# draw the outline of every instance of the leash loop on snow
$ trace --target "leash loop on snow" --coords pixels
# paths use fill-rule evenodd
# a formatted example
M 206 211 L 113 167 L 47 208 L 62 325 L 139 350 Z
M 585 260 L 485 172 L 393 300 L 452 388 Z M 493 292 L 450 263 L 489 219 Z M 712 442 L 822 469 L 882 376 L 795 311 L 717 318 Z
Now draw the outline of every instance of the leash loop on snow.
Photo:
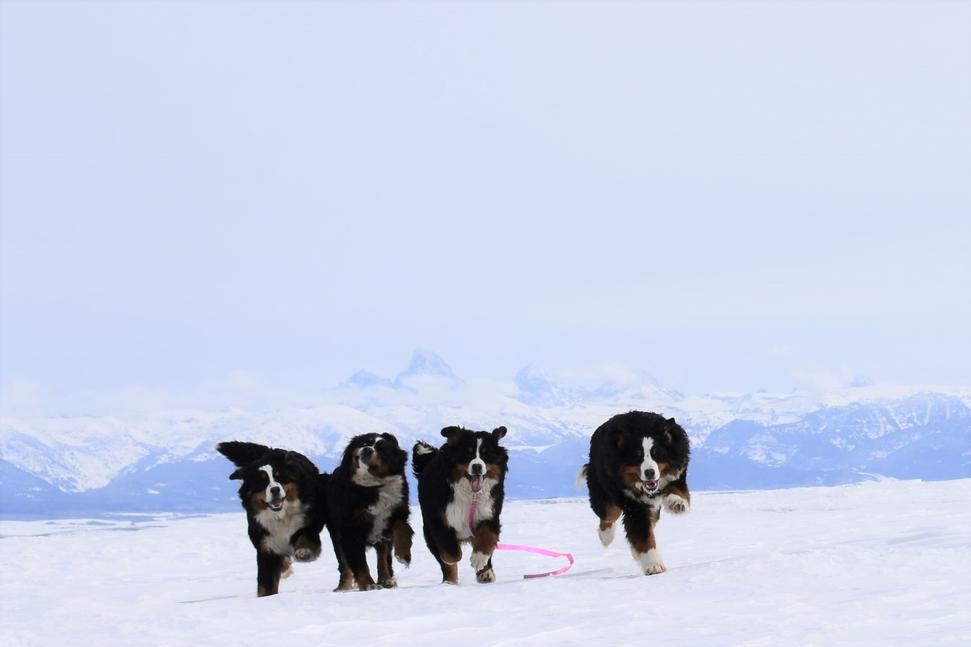
M 526 552 L 551 557 L 564 557 L 568 560 L 568 564 L 552 571 L 537 573 L 531 573 L 522 575 L 524 579 L 533 579 L 563 574 L 569 570 L 574 565 L 575 561 L 573 554 L 569 552 L 559 552 L 537 547 L 522 545 L 512 544 L 496 543 L 497 550 Z M 475 524 L 474 519 L 478 504 L 478 493 L 475 493 L 469 506 L 468 519 L 468 524 L 470 532 L 474 537 L 475 534 Z

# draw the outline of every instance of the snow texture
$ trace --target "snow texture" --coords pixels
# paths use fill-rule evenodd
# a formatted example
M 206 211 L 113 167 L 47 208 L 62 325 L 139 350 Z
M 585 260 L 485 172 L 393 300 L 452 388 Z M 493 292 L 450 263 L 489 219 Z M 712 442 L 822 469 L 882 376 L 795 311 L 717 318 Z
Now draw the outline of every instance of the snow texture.
M 338 574 L 329 550 L 313 564 L 298 564 L 278 596 L 256 599 L 254 552 L 246 537 L 243 512 L 197 517 L 125 516 L 108 519 L 0 522 L 0 633 L 9 647 L 52 647 L 81 641 L 85 646 L 287 645 L 392 645 L 473 643 L 477 645 L 672 644 L 703 645 L 964 645 L 971 634 L 971 545 L 971 479 L 936 483 L 885 480 L 841 487 L 695 494 L 689 515 L 662 515 L 657 537 L 668 571 L 651 577 L 639 575 L 620 534 L 610 549 L 600 546 L 594 516 L 582 499 L 510 502 L 504 511 L 502 540 L 574 552 L 578 563 L 567 575 L 525 582 L 520 574 L 560 566 L 559 560 L 506 552 L 495 556 L 497 584 L 476 585 L 465 551 L 458 587 L 439 584 L 440 573 L 424 546 L 417 544 L 411 569 L 398 569 L 399 589 L 373 592 L 332 593 Z

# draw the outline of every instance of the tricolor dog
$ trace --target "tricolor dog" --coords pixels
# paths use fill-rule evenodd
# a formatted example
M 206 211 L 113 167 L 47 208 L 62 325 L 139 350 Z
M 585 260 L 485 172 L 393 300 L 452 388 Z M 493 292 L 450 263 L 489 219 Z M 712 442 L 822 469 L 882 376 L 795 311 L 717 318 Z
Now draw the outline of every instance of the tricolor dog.
M 392 553 L 404 565 L 410 565 L 413 531 L 409 523 L 409 492 L 404 470 L 408 454 L 399 447 L 394 435 L 370 433 L 353 437 L 345 451 L 340 465 L 327 479 L 328 524 L 340 575 L 337 591 L 351 590 L 355 584 L 360 591 L 397 586 L 392 565 Z M 377 582 L 373 579 L 366 560 L 366 549 L 372 545 L 377 554 Z
M 325 520 L 325 503 L 322 491 L 322 482 L 316 466 L 302 454 L 248 442 L 229 441 L 217 444 L 216 449 L 238 467 L 228 478 L 242 481 L 238 493 L 247 515 L 249 537 L 257 552 L 257 592 L 259 597 L 277 594 L 280 579 L 291 574 L 291 559 L 304 562 L 315 560 L 321 552 L 320 536 Z
M 656 545 L 655 530 L 663 506 L 673 513 L 683 513 L 689 509 L 690 499 L 686 478 L 690 451 L 688 436 L 673 418 L 667 419 L 655 413 L 633 411 L 613 417 L 598 428 L 591 437 L 589 461 L 581 470 L 578 481 L 586 480 L 591 507 L 600 520 L 598 533 L 602 544 L 607 547 L 614 539 L 616 523 L 622 515 L 627 538 L 634 558 L 645 575 L 661 573 L 666 568 Z
M 504 480 L 507 472 L 508 452 L 498 444 L 507 432 L 506 427 L 498 427 L 491 432 L 477 431 L 451 426 L 440 431 L 447 442 L 438 449 L 424 442 L 415 443 L 412 456 L 413 469 L 418 481 L 418 496 L 423 518 L 425 540 L 429 549 L 440 565 L 445 583 L 458 584 L 458 564 L 462 557 L 461 543 L 472 542 L 470 562 L 480 583 L 496 581 L 491 559 L 499 538 L 501 513 L 504 495 Z

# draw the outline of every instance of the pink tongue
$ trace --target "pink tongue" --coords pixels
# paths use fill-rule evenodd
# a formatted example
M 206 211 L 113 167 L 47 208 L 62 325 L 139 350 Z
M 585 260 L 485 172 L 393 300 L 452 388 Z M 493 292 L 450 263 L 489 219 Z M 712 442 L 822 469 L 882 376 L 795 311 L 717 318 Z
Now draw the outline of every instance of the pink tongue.
M 470 480 L 471 482 L 471 488 L 473 492 L 478 492 L 482 489 L 484 478 L 483 476 L 472 476 Z

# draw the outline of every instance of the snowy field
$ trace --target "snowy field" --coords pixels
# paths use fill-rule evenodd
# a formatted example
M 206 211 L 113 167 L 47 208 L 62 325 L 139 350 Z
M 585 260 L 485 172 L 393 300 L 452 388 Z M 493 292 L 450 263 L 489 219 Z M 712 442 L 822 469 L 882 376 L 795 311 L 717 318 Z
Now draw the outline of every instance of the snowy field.
M 476 585 L 470 567 L 463 565 L 458 588 L 439 584 L 440 572 L 422 543 L 416 543 L 413 567 L 398 570 L 399 589 L 364 593 L 331 593 L 338 577 L 329 546 L 318 563 L 298 564 L 277 597 L 255 598 L 255 554 L 246 537 L 244 513 L 191 518 L 129 517 L 122 520 L 0 521 L 0 637 L 9 647 L 79 644 L 85 646 L 280 645 L 421 644 L 530 645 L 594 644 L 767 645 L 971 645 L 971 480 L 932 483 L 884 481 L 842 487 L 730 493 L 698 493 L 687 517 L 662 516 L 657 539 L 669 571 L 655 577 L 640 576 L 621 537 L 607 550 L 597 542 L 594 516 L 583 501 L 511 502 L 504 513 L 503 541 L 574 551 L 577 564 L 567 575 L 524 582 L 522 572 L 552 569 L 562 561 L 512 553 L 496 553 L 497 584 Z

